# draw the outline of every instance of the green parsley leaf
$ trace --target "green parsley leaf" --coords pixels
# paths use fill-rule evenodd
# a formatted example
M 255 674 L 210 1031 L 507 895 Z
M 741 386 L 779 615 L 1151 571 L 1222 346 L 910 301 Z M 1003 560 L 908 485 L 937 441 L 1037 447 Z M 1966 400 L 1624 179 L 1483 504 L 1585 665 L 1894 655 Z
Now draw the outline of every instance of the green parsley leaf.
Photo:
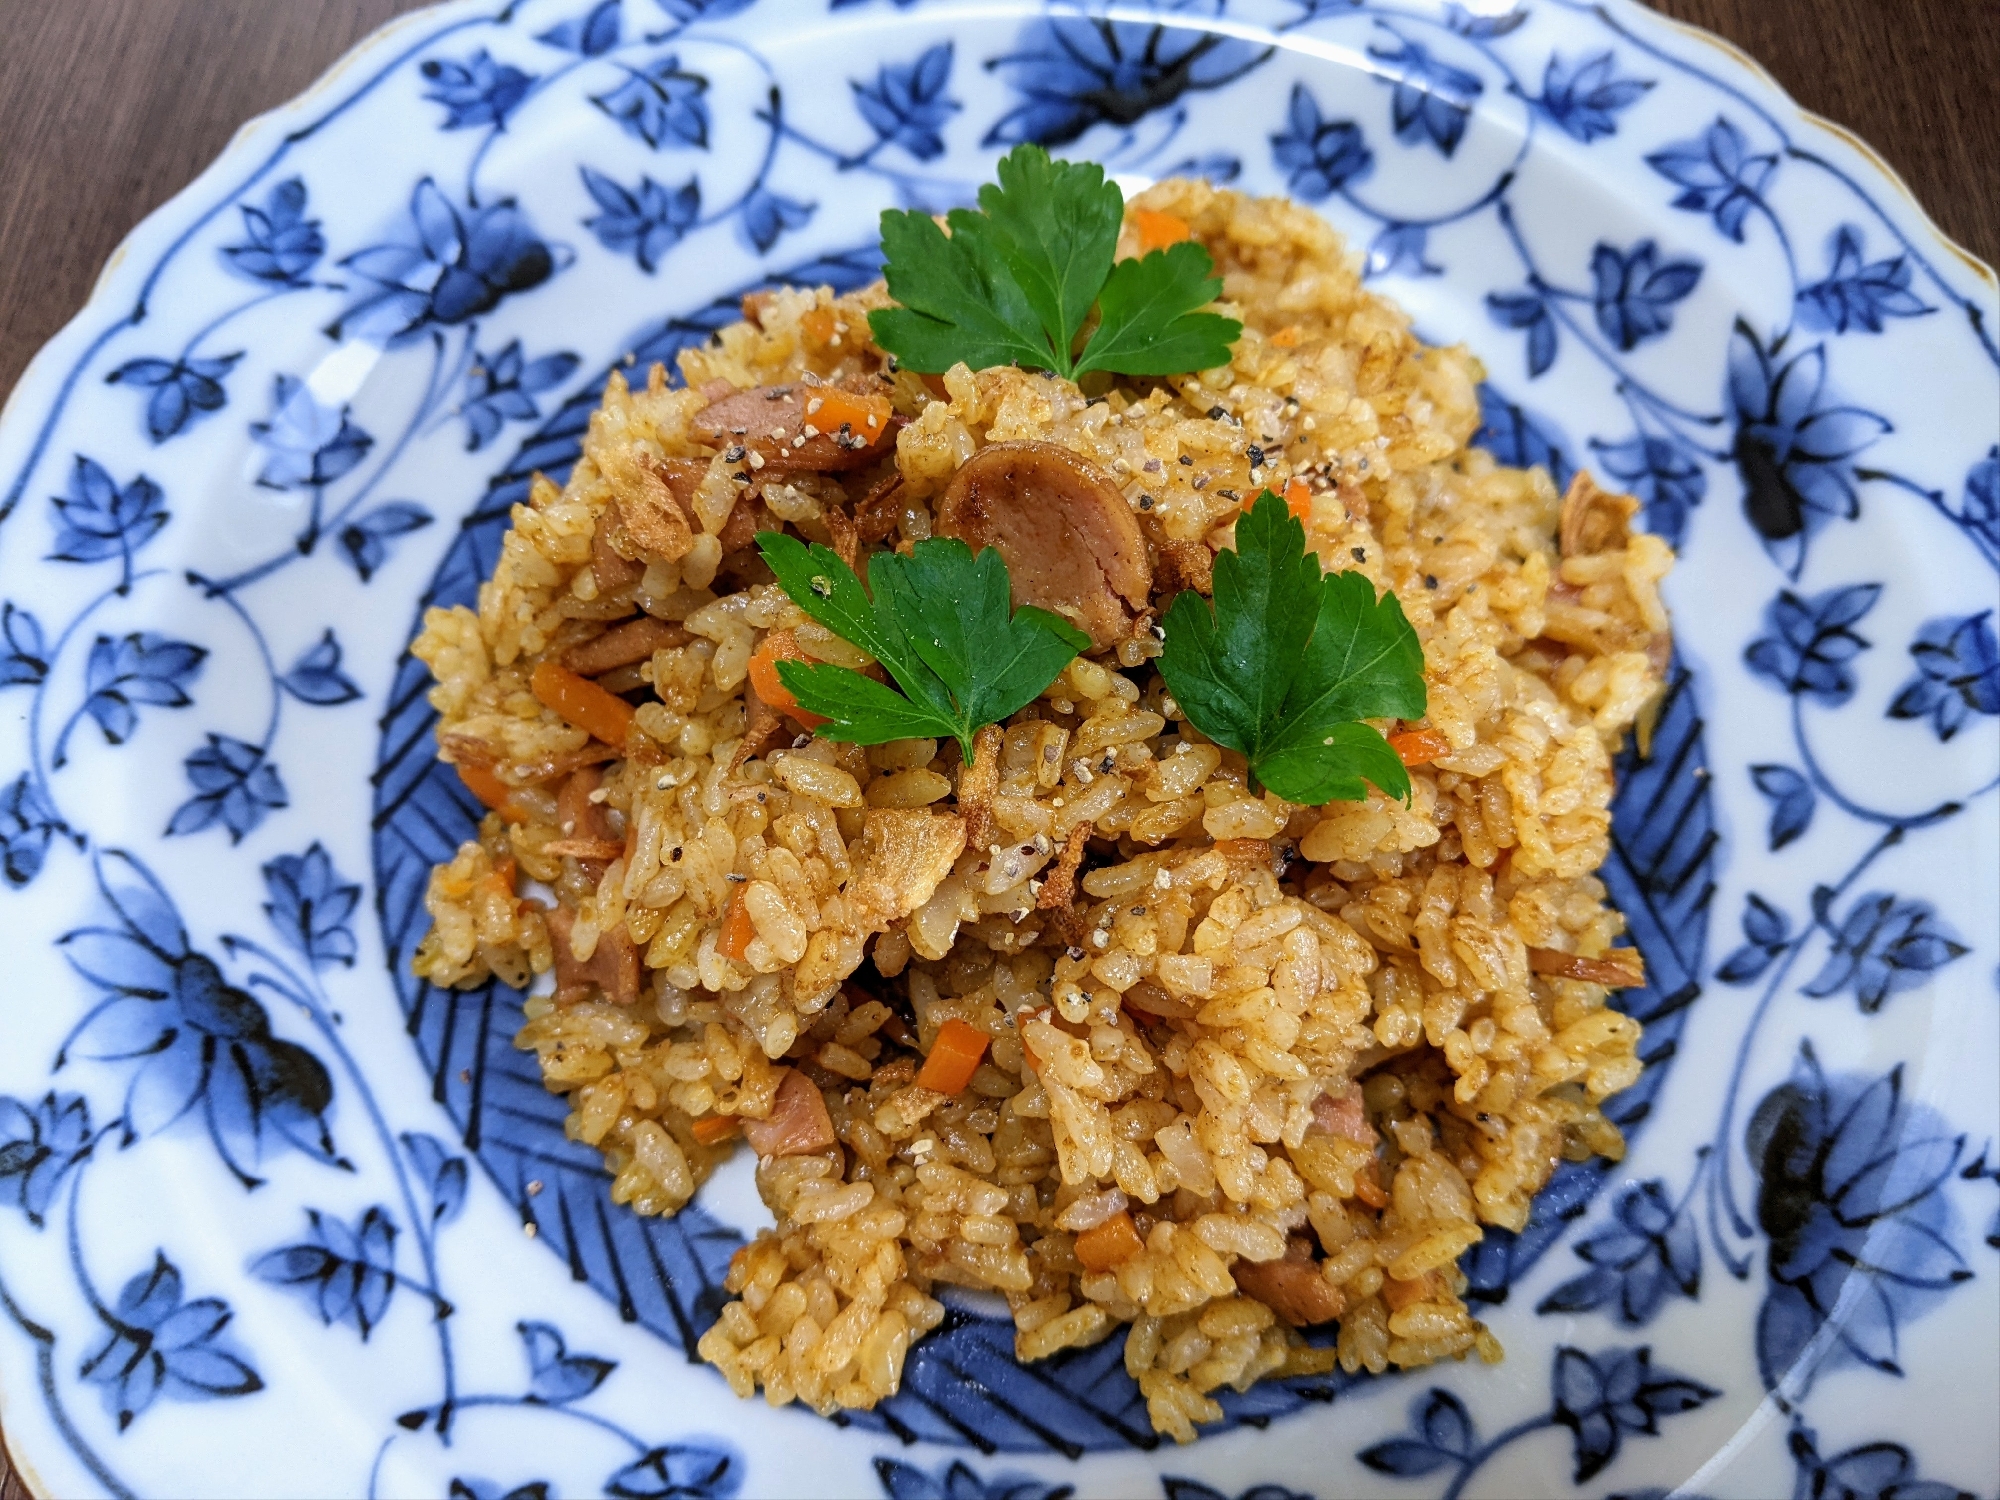
M 1191 241 L 1113 264 L 1123 213 L 1123 194 L 1096 164 L 1055 161 L 1039 146 L 1021 145 L 999 163 L 998 181 L 979 190 L 980 211 L 952 210 L 949 237 L 924 213 L 889 210 L 880 216 L 887 286 L 899 306 L 873 311 L 869 321 L 877 343 L 914 372 L 938 374 L 961 360 L 975 369 L 1007 364 L 1046 369 L 1072 379 L 1090 370 L 1139 375 L 1175 374 L 1224 364 L 1242 324 L 1201 310 L 1223 290 L 1207 251 Z M 1076 341 L 1095 306 L 1099 325 L 1079 353 Z
M 1010 609 L 1010 582 L 1004 559 L 991 547 L 976 555 L 958 539 L 931 538 L 916 544 L 910 555 L 875 553 L 868 565 L 869 592 L 834 551 L 768 531 L 757 538 L 762 554 L 790 598 L 816 620 L 877 659 L 903 692 L 899 693 L 851 669 L 830 664 L 778 663 L 779 678 L 801 707 L 830 721 L 816 732 L 830 739 L 867 745 L 918 737 L 957 738 L 969 762 L 977 729 L 1002 720 L 1030 702 L 1090 643 L 1088 637 L 1055 615 L 1032 607 Z
M 1306 552 L 1304 528 L 1277 496 L 1266 490 L 1236 525 L 1237 548 L 1215 558 L 1213 604 L 1192 592 L 1181 593 L 1164 616 L 1165 646 L 1158 669 L 1189 721 L 1213 740 L 1247 755 L 1253 778 L 1288 801 L 1305 805 L 1366 798 L 1367 782 L 1404 801 L 1411 795 L 1407 769 L 1380 733 L 1358 721 L 1367 718 L 1419 718 L 1427 711 L 1422 647 L 1393 593 L 1377 599 L 1372 583 L 1358 572 L 1323 574 L 1317 557 Z

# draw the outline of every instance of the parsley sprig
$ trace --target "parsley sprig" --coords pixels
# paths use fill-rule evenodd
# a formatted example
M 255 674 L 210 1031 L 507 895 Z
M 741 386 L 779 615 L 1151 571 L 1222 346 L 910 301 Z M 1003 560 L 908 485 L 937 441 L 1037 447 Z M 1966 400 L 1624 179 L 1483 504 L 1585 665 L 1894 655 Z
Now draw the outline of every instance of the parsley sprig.
M 902 692 L 844 666 L 780 661 L 779 678 L 801 707 L 830 721 L 816 732 L 827 738 L 867 745 L 922 737 L 956 738 L 969 764 L 977 729 L 1003 720 L 1030 702 L 1090 643 L 1087 636 L 1052 613 L 1028 606 L 1010 610 L 1010 581 L 1004 559 L 991 547 L 975 556 L 962 540 L 935 537 L 916 543 L 910 555 L 878 552 L 868 562 L 868 590 L 834 551 L 772 531 L 757 536 L 759 548 L 788 596 L 818 622 L 877 659 Z
M 1304 529 L 1279 498 L 1266 490 L 1236 525 L 1237 549 L 1217 554 L 1213 577 L 1213 605 L 1192 591 L 1180 594 L 1164 617 L 1165 645 L 1157 666 L 1188 721 L 1216 742 L 1245 753 L 1253 778 L 1288 801 L 1306 805 L 1365 798 L 1369 781 L 1390 796 L 1408 800 L 1411 782 L 1402 760 L 1380 733 L 1360 719 L 1421 717 L 1427 708 L 1422 646 L 1393 593 L 1377 599 L 1373 584 L 1359 572 L 1323 574 L 1317 557 L 1306 553 Z
M 948 215 L 949 237 L 927 213 L 890 210 L 880 216 L 887 287 L 899 306 L 873 311 L 869 320 L 876 342 L 912 371 L 937 375 L 961 360 L 974 370 L 1014 363 L 1075 379 L 1090 371 L 1161 377 L 1225 364 L 1242 324 L 1203 309 L 1223 289 L 1206 249 L 1188 240 L 1137 258 L 1114 261 L 1124 204 L 1122 192 L 1095 164 L 1055 161 L 1039 146 L 1021 145 L 998 163 L 998 183 L 980 188 L 980 213 L 958 208 Z M 1079 352 L 1076 341 L 1095 306 L 1099 324 Z

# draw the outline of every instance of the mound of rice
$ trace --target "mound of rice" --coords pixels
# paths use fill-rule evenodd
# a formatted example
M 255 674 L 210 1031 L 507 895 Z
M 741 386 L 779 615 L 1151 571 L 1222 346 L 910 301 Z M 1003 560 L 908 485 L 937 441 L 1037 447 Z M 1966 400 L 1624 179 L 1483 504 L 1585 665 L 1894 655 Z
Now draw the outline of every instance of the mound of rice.
M 434 670 L 442 752 L 501 805 L 431 882 L 418 973 L 443 986 L 559 978 L 530 1000 L 519 1041 L 570 1105 L 569 1134 L 602 1150 L 616 1201 L 644 1214 L 675 1213 L 796 1077 L 816 1087 L 834 1136 L 759 1158 L 757 1184 L 777 1223 L 735 1258 L 728 1304 L 698 1347 L 740 1393 L 830 1410 L 869 1407 L 897 1390 L 909 1346 L 941 1321 L 943 1284 L 1004 1295 L 1025 1361 L 1128 1332 L 1124 1355 L 1158 1430 L 1184 1442 L 1221 1414 L 1213 1393 L 1266 1378 L 1501 1354 L 1464 1302 L 1457 1261 L 1490 1224 L 1518 1230 L 1557 1162 L 1623 1151 L 1599 1106 L 1638 1077 L 1638 1025 L 1606 1002 L 1637 973 L 1595 870 L 1607 855 L 1613 750 L 1659 695 L 1668 624 L 1657 590 L 1672 553 L 1626 525 L 1632 506 L 1581 481 L 1565 504 L 1542 470 L 1509 470 L 1467 444 L 1479 422 L 1474 358 L 1418 344 L 1397 308 L 1364 290 L 1341 240 L 1310 210 L 1173 180 L 1137 202 L 1182 217 L 1214 257 L 1243 334 L 1228 368 L 1088 389 L 1009 367 L 925 379 L 889 369 L 865 322 L 885 292 L 778 291 L 752 299 L 744 320 L 635 390 L 614 374 L 567 485 L 537 480 L 474 610 L 433 610 L 414 649 Z M 848 552 L 924 538 L 953 471 L 987 443 L 1028 438 L 1062 444 L 1113 477 L 1142 524 L 1161 579 L 1197 582 L 1250 497 L 1306 479 L 1309 546 L 1398 594 L 1424 645 L 1436 758 L 1413 771 L 1414 798 L 1302 808 L 1249 790 L 1244 762 L 1185 723 L 1150 663 L 1161 648 L 1145 617 L 1112 649 L 1080 659 L 1011 723 L 986 732 L 970 776 L 955 745 L 919 740 L 861 749 L 782 729 L 746 689 L 746 666 L 765 632 L 789 628 L 810 658 L 867 665 L 783 595 L 748 543 L 776 524 Z M 905 422 L 886 458 L 849 472 L 763 472 L 695 436 L 697 414 L 732 389 L 871 380 Z M 605 746 L 542 706 L 529 676 L 637 619 L 659 622 L 649 654 L 598 675 L 639 707 L 626 744 Z M 690 460 L 688 539 L 661 552 L 622 525 L 660 460 Z M 968 1088 L 948 1096 L 913 1081 L 941 1025 L 954 1017 L 992 1039 Z M 1124 1214 L 1135 1232 L 1114 1264 L 1079 1259 L 1078 1238 Z M 719 928 L 735 900 L 755 925 L 741 960 L 722 956 Z

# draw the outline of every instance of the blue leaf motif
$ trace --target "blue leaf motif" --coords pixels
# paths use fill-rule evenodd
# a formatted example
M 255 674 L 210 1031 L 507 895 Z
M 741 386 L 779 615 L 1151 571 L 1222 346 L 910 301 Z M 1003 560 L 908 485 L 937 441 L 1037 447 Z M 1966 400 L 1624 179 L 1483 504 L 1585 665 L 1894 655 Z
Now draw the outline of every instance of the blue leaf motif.
M 1199 178 L 1219 186 L 1236 181 L 1242 175 L 1243 165 L 1240 157 L 1227 153 L 1213 153 L 1199 158 L 1187 158 L 1169 168 L 1165 175 L 1175 177 Z
M 330 627 L 318 642 L 301 655 L 290 671 L 279 678 L 280 685 L 300 701 L 320 706 L 336 706 L 361 697 L 361 689 L 340 670 L 342 651 Z
M 1676 439 L 1642 434 L 1620 443 L 1591 442 L 1605 471 L 1620 481 L 1620 486 L 1643 502 L 1648 529 L 1677 549 L 1683 542 L 1691 513 L 1706 496 L 1706 476 L 1695 453 Z
M 1802 773 L 1783 765 L 1770 764 L 1750 767 L 1753 784 L 1771 803 L 1771 814 L 1767 837 L 1769 850 L 1776 852 L 1803 835 L 1810 825 L 1816 806 L 1816 794 L 1811 783 Z
M 0 688 L 19 685 L 34 686 L 45 679 L 49 665 L 49 650 L 40 624 L 31 612 L 10 603 L 0 604 L 0 640 L 7 649 L 0 656 Z
M 411 501 L 390 501 L 378 507 L 345 526 L 339 535 L 340 548 L 365 584 L 387 560 L 390 540 L 427 527 L 433 519 L 428 511 Z
M 1703 271 L 1699 262 L 1688 259 L 1660 260 L 1657 243 L 1648 238 L 1624 253 L 1600 241 L 1593 254 L 1594 308 L 1599 329 L 1622 351 L 1630 351 L 1647 340 L 1665 335 L 1671 327 L 1673 306 L 1691 294 Z
M 1859 1445 L 1827 1458 L 1819 1453 L 1817 1433 L 1802 1425 L 1795 1425 L 1787 1442 L 1798 1472 L 1794 1495 L 1812 1500 L 1922 1500 L 1974 1500 L 1973 1494 L 1948 1483 L 1917 1478 L 1915 1457 L 1903 1445 L 1882 1442 Z
M 285 943 L 306 958 L 314 970 L 336 963 L 352 966 L 358 947 L 350 921 L 361 894 L 360 885 L 342 882 L 323 846 L 316 840 L 303 855 L 282 855 L 265 864 L 262 871 L 269 900 L 264 904 L 265 913 Z
M 1615 56 L 1608 50 L 1566 64 L 1559 53 L 1552 54 L 1545 70 L 1541 96 L 1532 102 L 1545 117 L 1569 135 L 1585 144 L 1616 133 L 1618 113 L 1636 103 L 1654 84 L 1654 80 L 1617 77 Z
M 1165 1475 L 1160 1477 L 1165 1500 L 1232 1500 L 1227 1493 L 1203 1482 L 1187 1478 Z M 1253 1485 L 1239 1493 L 1234 1500 L 1314 1500 L 1314 1496 L 1274 1483 L 1267 1482 Z M 1058 1490 L 1049 1490 L 1029 1480 L 1023 1480 L 1014 1488 L 1004 1492 L 1004 1500 L 1041 1500 L 1069 1495 L 1071 1487 L 1065 1486 Z
M 33 1107 L 10 1097 L 0 1097 L 0 1195 L 11 1198 L 35 1227 L 40 1228 L 58 1187 L 71 1168 L 89 1156 L 93 1148 L 88 1102 L 82 1095 L 49 1092 Z
M 468 1169 L 464 1158 L 450 1153 L 444 1145 L 431 1135 L 411 1132 L 400 1136 L 430 1200 L 432 1221 L 440 1225 L 452 1222 L 462 1209 L 468 1185 Z
M 538 35 L 536 39 L 548 45 L 588 57 L 601 56 L 616 47 L 620 39 L 620 0 L 601 0 L 587 14 L 561 23 Z
M 1721 1394 L 1717 1389 L 1667 1370 L 1652 1369 L 1650 1348 L 1607 1349 L 1595 1357 L 1568 1346 L 1559 1348 L 1552 1371 L 1553 1421 L 1572 1430 L 1575 1454 L 1574 1482 L 1580 1486 L 1615 1460 L 1625 1435 L 1657 1435 L 1659 1418 L 1695 1409 Z
M 1447 1466 L 1460 1467 L 1469 1460 L 1477 1441 L 1476 1427 L 1461 1401 L 1443 1388 L 1433 1388 L 1410 1406 L 1410 1435 L 1380 1442 L 1358 1453 L 1359 1462 L 1376 1471 L 1402 1478 L 1416 1478 Z
M 459 410 L 467 425 L 467 451 L 477 451 L 497 435 L 507 420 L 533 420 L 541 415 L 534 397 L 561 384 L 573 374 L 580 361 L 577 355 L 565 351 L 526 361 L 518 339 L 514 339 L 494 355 L 477 355 L 466 377 L 464 401 Z
M 227 397 L 221 380 L 243 356 L 242 351 L 212 358 L 184 357 L 176 362 L 153 357 L 130 360 L 106 376 L 106 384 L 125 384 L 153 391 L 147 403 L 146 425 L 149 437 L 156 445 L 179 433 L 195 416 L 224 408 Z
M 508 1488 L 499 1483 L 475 1477 L 453 1477 L 447 1492 L 448 1500 L 550 1500 L 551 1486 L 547 1481 L 530 1481 Z M 607 0 L 607 3 L 615 4 L 617 0 Z
M 0 792 L 0 873 L 13 888 L 25 887 L 39 873 L 54 835 L 67 829 L 33 778 L 25 771 Z
M 259 1375 L 222 1337 L 233 1316 L 226 1302 L 216 1297 L 183 1302 L 182 1276 L 160 1252 L 152 1268 L 127 1282 L 114 1308 L 97 1307 L 97 1315 L 108 1331 L 104 1342 L 84 1358 L 78 1374 L 86 1381 L 101 1385 L 104 1404 L 122 1432 L 160 1396 L 181 1400 L 207 1400 L 248 1395 L 264 1388 Z
M 1384 226 L 1371 243 L 1367 254 L 1365 275 L 1371 277 L 1401 272 L 1418 276 L 1434 276 L 1443 274 L 1443 268 L 1427 261 L 1428 228 L 1420 224 L 1391 223 Z
M 643 174 L 637 187 L 629 190 L 587 166 L 580 168 L 585 187 L 603 212 L 584 221 L 608 250 L 633 252 L 641 269 L 652 274 L 667 251 L 695 226 L 700 214 L 701 196 L 698 179 L 692 177 L 679 188 L 667 189 Z
M 1454 32 L 1476 40 L 1488 40 L 1505 36 L 1517 29 L 1528 19 L 1527 9 L 1520 7 L 1497 14 L 1483 14 L 1472 12 L 1459 3 L 1447 4 L 1445 13 L 1447 26 Z
M 239 273 L 259 281 L 282 286 L 303 286 L 327 248 L 318 221 L 304 216 L 309 194 L 301 179 L 294 177 L 273 186 L 262 207 L 239 205 L 247 237 L 245 243 L 224 247 L 221 253 L 228 264 Z
M 546 1322 L 521 1322 L 517 1327 L 526 1347 L 531 1372 L 529 1400 L 547 1405 L 560 1405 L 589 1395 L 616 1369 L 616 1361 L 585 1355 L 570 1355 L 560 1331 Z
M 422 62 L 420 72 L 431 83 L 423 97 L 446 106 L 445 130 L 491 125 L 503 129 L 508 116 L 527 94 L 535 81 L 534 76 L 495 60 L 483 46 L 462 62 L 433 58 Z
M 704 96 L 708 88 L 707 77 L 681 69 L 677 53 L 665 53 L 640 69 L 625 68 L 626 80 L 605 95 L 592 95 L 592 102 L 629 132 L 656 150 L 667 144 L 707 149 L 710 114 Z
M 1639 1327 L 1654 1318 L 1670 1296 L 1698 1297 L 1701 1262 L 1696 1224 L 1674 1204 L 1663 1183 L 1656 1180 L 1626 1186 L 1613 1206 L 1613 1221 L 1580 1241 L 1573 1249 L 1592 1269 L 1557 1288 L 1537 1306 L 1537 1313 L 1576 1313 L 1614 1303 L 1620 1322 Z
M 617 1500 L 729 1500 L 742 1489 L 742 1463 L 731 1450 L 695 1444 L 668 1444 L 653 1448 L 617 1471 L 605 1481 L 605 1493 Z
M 1426 47 L 1390 31 L 1394 45 L 1370 44 L 1368 51 L 1383 66 L 1376 74 L 1378 80 L 1393 87 L 1392 116 L 1396 138 L 1409 146 L 1429 141 L 1447 158 L 1453 155 L 1465 132 L 1473 104 L 1485 87 L 1477 76 L 1434 58 Z
M 1351 120 L 1327 121 L 1310 91 L 1302 84 L 1294 84 L 1287 112 L 1286 128 L 1270 137 L 1276 164 L 1286 173 L 1290 194 L 1310 202 L 1319 202 L 1369 174 L 1375 164 L 1360 126 Z
M 1646 157 L 1648 165 L 1683 189 L 1673 200 L 1673 207 L 1710 216 L 1723 234 L 1741 244 L 1744 234 L 1744 222 L 1753 207 L 1764 208 L 1762 193 L 1778 163 L 1775 154 L 1753 154 L 1741 129 L 1720 115 L 1701 136 L 1669 146 Z
M 1791 943 L 1792 937 L 1789 917 L 1753 892 L 1748 894 L 1741 922 L 1745 943 L 1733 952 L 1718 968 L 1717 977 L 1725 983 L 1746 984 L 1760 976 Z
M 768 252 L 785 231 L 802 227 L 809 222 L 818 204 L 791 199 L 759 187 L 750 194 L 739 211 L 739 223 L 743 236 L 759 255 Z
M 58 531 L 52 560 L 83 563 L 119 556 L 129 569 L 131 559 L 169 520 L 160 487 L 142 473 L 121 489 L 101 465 L 77 454 L 65 496 L 52 497 Z
M 953 66 L 954 44 L 948 41 L 930 47 L 911 63 L 882 65 L 873 84 L 850 81 L 857 108 L 877 136 L 878 145 L 898 144 L 919 161 L 932 161 L 944 153 L 943 127 L 963 106 L 945 93 Z
M 1560 434 L 1517 403 L 1509 402 L 1488 383 L 1478 387 L 1482 423 L 1471 443 L 1488 451 L 1502 464 L 1522 468 L 1541 466 L 1547 470 L 1558 492 L 1566 489 L 1575 470 L 1562 445 Z
M 958 1459 L 934 1474 L 915 1465 L 880 1456 L 873 1463 L 887 1500 L 1067 1500 L 1074 1492 L 1073 1485 L 1052 1485 L 1014 1472 L 982 1477 L 968 1464 Z M 1178 1481 L 1165 1480 L 1170 1487 Z
M 400 1279 L 393 1266 L 396 1226 L 385 1208 L 376 1205 L 365 1210 L 352 1228 L 334 1216 L 308 1209 L 308 1238 L 266 1253 L 251 1263 L 252 1274 L 269 1283 L 293 1288 L 311 1300 L 324 1324 L 351 1323 L 365 1342 L 386 1312 Z
M 748 7 L 754 0 L 656 0 L 662 9 L 677 22 L 690 24 L 698 20 L 717 20 L 736 14 Z
M 1833 939 L 1832 951 L 1820 974 L 1803 989 L 1806 995 L 1821 999 L 1852 988 L 1862 1013 L 1875 1013 L 1891 995 L 1925 983 L 1930 973 L 1970 951 L 1951 932 L 1928 902 L 1874 891 L 1855 900 L 1837 927 L 1828 927 Z
M 1503 326 L 1527 331 L 1527 368 L 1530 379 L 1538 377 L 1552 365 L 1557 355 L 1558 335 L 1554 317 L 1544 298 L 1536 292 L 1515 294 L 1488 294 L 1486 301 L 1490 315 Z
M 1918 672 L 1899 690 L 1887 713 L 1897 719 L 1928 718 L 1939 741 L 1949 741 L 1964 725 L 1971 714 L 2000 715 L 2000 642 L 1996 640 L 1990 610 L 1972 616 L 1936 618 L 1923 625 L 1909 650 Z
M 1828 244 L 1829 269 L 1824 279 L 1800 288 L 1796 295 L 1800 324 L 1809 330 L 1845 333 L 1854 328 L 1878 334 L 1884 330 L 1886 318 L 1915 317 L 1934 311 L 1911 290 L 1912 268 L 1904 255 L 1864 264 L 1861 234 L 1857 227 L 1846 223 L 1837 229 Z
M 288 806 L 288 797 L 277 769 L 266 760 L 263 747 L 210 732 L 207 745 L 190 754 L 185 763 L 186 776 L 197 793 L 175 811 L 165 831 L 168 836 L 181 836 L 201 831 L 219 822 L 229 831 L 232 845 L 259 825 L 270 812 Z
M 339 263 L 369 285 L 327 330 L 335 338 L 354 336 L 394 343 L 410 337 L 429 324 L 455 326 L 491 310 L 507 297 L 537 287 L 554 273 L 557 259 L 512 198 L 462 210 L 446 198 L 431 177 L 424 177 L 413 190 L 409 210 L 414 239 L 370 246 L 345 258 Z
M 2000 550 L 2000 444 L 1996 444 L 1968 473 L 1960 515 L 1965 525 L 1984 541 L 1989 549 Z
M 1782 590 L 1765 611 L 1766 634 L 1746 648 L 1745 659 L 1752 670 L 1792 696 L 1809 696 L 1827 708 L 1837 708 L 1852 698 L 1857 686 L 1848 664 L 1871 644 L 1851 628 L 1871 609 L 1883 590 L 1879 583 L 1840 587 L 1806 598 Z
M 97 722 L 108 744 L 123 745 L 137 727 L 139 705 L 181 708 L 193 703 L 188 691 L 208 653 L 204 648 L 149 632 L 132 632 L 117 640 L 102 634 L 96 637 L 86 663 L 86 699 L 56 741 L 52 762 L 59 767 L 66 763 L 68 734 L 85 713 Z

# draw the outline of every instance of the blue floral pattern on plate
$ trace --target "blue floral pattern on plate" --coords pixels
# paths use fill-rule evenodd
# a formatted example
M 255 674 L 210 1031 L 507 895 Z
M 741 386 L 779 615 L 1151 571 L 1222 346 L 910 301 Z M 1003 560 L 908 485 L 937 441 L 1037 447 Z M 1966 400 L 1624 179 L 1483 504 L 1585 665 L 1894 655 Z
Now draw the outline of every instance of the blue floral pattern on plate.
M 0 1369 L 14 1448 L 59 1493 L 258 1489 L 307 1472 L 327 1492 L 508 1497 L 845 1493 L 968 1500 L 1159 1492 L 1167 1500 L 1295 1500 L 1338 1493 L 1664 1493 L 1707 1465 L 1762 1402 L 1777 1417 L 1704 1472 L 1705 1492 L 1944 1497 L 1992 1473 L 2000 1356 L 1950 1331 L 2000 1320 L 1995 1098 L 1938 1059 L 1993 1054 L 2000 741 L 2000 363 L 1994 283 L 1952 254 L 1878 170 L 1712 47 L 1622 1 L 1170 0 L 1118 8 L 917 0 L 532 0 L 506 11 L 444 6 L 367 45 L 330 87 L 246 132 L 216 171 L 144 226 L 98 298 L 34 367 L 0 432 L 0 900 L 25 973 L 0 1052 Z M 1178 172 L 1294 196 L 1325 211 L 1431 338 L 1468 340 L 1492 370 L 1477 440 L 1504 462 L 1600 471 L 1675 545 L 1679 663 L 1646 752 L 1624 757 L 1606 880 L 1647 960 L 1645 1074 L 1610 1109 L 1634 1145 L 1627 1163 L 1563 1163 L 1522 1233 L 1491 1232 L 1462 1264 L 1510 1354 L 1501 1368 L 1264 1384 L 1223 1403 L 1255 1444 L 1161 1452 L 1115 1341 L 1024 1368 L 1008 1323 L 967 1302 L 913 1353 L 900 1396 L 839 1423 L 740 1403 L 688 1356 L 754 1213 L 740 1171 L 670 1222 L 626 1214 L 512 1038 L 521 998 L 505 988 L 440 994 L 410 976 L 426 870 L 472 829 L 477 806 L 432 755 L 425 671 L 404 654 L 415 607 L 472 600 L 533 473 L 566 474 L 607 371 L 665 360 L 729 322 L 759 286 L 872 279 L 877 210 L 965 203 L 999 151 L 1022 139 L 1097 158 L 1131 181 Z M 341 1434 L 305 1452 L 286 1433 Z

